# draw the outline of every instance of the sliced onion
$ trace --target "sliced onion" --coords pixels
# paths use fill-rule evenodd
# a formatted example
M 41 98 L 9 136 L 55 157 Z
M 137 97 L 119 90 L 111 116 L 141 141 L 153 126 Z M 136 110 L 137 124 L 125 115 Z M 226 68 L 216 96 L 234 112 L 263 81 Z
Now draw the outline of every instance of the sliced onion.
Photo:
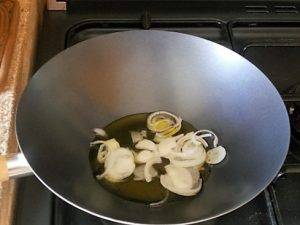
M 159 111 L 153 113 L 148 116 L 147 121 L 147 126 L 151 131 L 156 133 L 156 139 L 159 143 L 159 139 L 163 137 L 170 137 L 175 134 L 181 129 L 181 125 L 182 119 L 179 117 L 175 116 L 175 115 L 165 111 Z
M 140 134 L 141 134 L 143 138 L 147 138 L 147 131 L 145 130 L 141 130 Z
M 163 140 L 167 138 L 168 137 L 163 137 L 157 134 L 155 134 L 155 136 L 153 140 L 155 141 L 153 142 L 159 143 Z M 184 134 L 180 134 L 178 135 L 177 135 L 173 137 L 175 141 L 177 141 L 184 136 Z
M 159 143 L 167 137 L 164 137 L 160 136 L 156 133 L 153 140 L 154 142 Z
M 156 127 L 154 127 L 155 123 L 156 123 L 160 121 L 169 121 L 166 123 L 172 123 L 170 124 L 176 125 L 179 123 L 181 123 L 180 118 L 176 116 L 175 115 L 165 111 L 158 111 L 153 113 L 152 113 L 148 116 L 147 121 L 147 125 L 148 129 L 149 129 L 154 132 L 161 132 L 165 130 L 165 129 L 160 130 L 156 130 Z
M 153 127 L 154 127 L 153 131 L 155 130 L 157 132 L 162 132 L 166 131 L 171 128 L 174 124 L 174 122 L 169 118 L 161 118 L 161 119 L 156 121 L 155 123 L 154 121 Z
M 202 184 L 202 179 L 199 179 L 199 181 L 197 185 L 194 188 L 190 189 L 182 189 L 174 187 L 174 184 L 173 184 L 171 179 L 170 176 L 166 175 L 161 175 L 160 177 L 160 181 L 163 187 L 164 187 L 170 191 L 177 194 L 185 196 L 192 196 L 196 194 L 201 190 Z
M 177 141 L 185 135 L 183 134 L 179 134 L 173 137 L 175 141 Z
M 176 151 L 179 152 L 185 143 L 186 142 L 192 139 L 192 138 L 194 134 L 194 132 L 190 132 L 186 134 L 178 139 L 177 140 L 177 144 Z
M 190 140 L 191 141 L 187 141 L 183 146 L 181 152 L 182 150 L 182 153 L 189 155 L 193 155 L 198 156 L 198 154 L 200 154 L 205 150 L 201 144 L 197 143 L 196 144 L 194 143 Z
M 106 158 L 110 152 L 115 150 L 119 148 L 120 148 L 120 146 L 118 142 L 113 138 L 106 141 L 95 141 L 91 143 L 92 145 L 102 143 L 99 147 L 97 156 L 97 160 L 101 163 L 105 163 L 104 162 Z
M 100 144 L 97 157 L 98 161 L 104 163 L 105 172 L 96 178 L 100 179 L 104 178 L 112 182 L 120 182 L 134 173 L 134 180 L 141 181 L 151 182 L 154 176 L 158 176 L 158 172 L 154 169 L 153 164 L 162 163 L 161 156 L 170 160 L 170 164 L 165 167 L 166 174 L 160 175 L 160 182 L 167 190 L 183 196 L 191 196 L 196 194 L 201 190 L 202 184 L 202 180 L 200 177 L 199 168 L 206 162 L 210 164 L 216 164 L 222 161 L 226 155 L 226 151 L 222 146 L 218 146 L 218 138 L 215 133 L 209 130 L 199 130 L 196 132 L 191 132 L 173 137 L 181 128 L 182 124 L 182 119 L 168 112 L 160 111 L 149 115 L 147 119 L 147 125 L 150 130 L 155 133 L 154 142 L 145 138 L 147 137 L 147 130 L 129 132 L 136 149 L 140 149 L 139 153 L 125 148 L 121 148 L 119 144 L 114 138 L 106 141 L 101 140 L 92 142 L 91 146 Z M 213 148 L 205 152 L 209 146 L 205 138 L 213 138 Z M 103 129 L 94 129 L 95 133 L 101 136 L 107 135 Z M 167 197 L 157 203 L 149 204 L 153 207 L 161 204 L 166 201 Z M 135 163 L 143 164 L 136 167 Z
M 217 135 L 213 132 L 209 130 L 204 130 L 206 129 L 202 130 L 198 130 L 197 133 L 196 131 L 194 135 L 197 140 L 199 139 L 197 138 L 202 136 L 202 140 L 204 136 L 203 137 L 203 133 L 207 133 L 212 135 L 214 137 L 213 142 L 213 146 L 214 148 L 217 147 L 218 143 L 218 139 Z M 201 134 L 202 132 L 202 135 L 197 135 L 200 134 Z
M 147 161 L 155 156 L 154 153 L 154 152 L 146 150 L 144 150 L 140 151 L 140 152 L 136 154 L 135 158 L 135 162 L 140 163 L 146 163 Z
M 183 159 L 185 158 L 181 156 L 181 158 L 179 157 L 171 157 L 169 158 L 171 163 L 172 164 L 176 166 L 183 167 L 190 167 L 199 166 L 203 164 L 205 162 L 206 158 L 206 151 L 202 148 L 200 148 L 196 151 L 198 151 L 194 158 L 190 159 Z M 178 154 L 177 152 L 176 154 Z
M 98 162 L 103 163 L 104 163 L 106 158 L 109 153 L 109 150 L 108 149 L 104 149 L 105 145 L 103 144 L 99 147 L 97 157 Z
M 94 128 L 93 130 L 96 135 L 103 137 L 108 137 L 108 136 L 105 130 L 100 128 Z
M 163 139 L 158 145 L 158 151 L 161 157 L 162 155 L 163 157 L 168 155 L 169 154 L 176 148 L 177 144 L 174 138 L 165 138 L 167 139 Z
M 90 145 L 91 147 L 95 145 L 105 143 L 105 141 L 101 140 L 97 140 L 90 143 Z
M 165 167 L 167 173 L 165 175 L 161 175 L 160 177 L 160 181 L 162 185 L 163 186 L 168 190 L 174 193 L 185 196 L 190 196 L 194 195 L 199 192 L 202 186 L 202 181 L 199 177 L 199 173 L 196 168 L 184 168 L 178 167 L 171 165 L 169 165 Z
M 196 167 L 190 167 L 185 169 L 188 169 L 191 174 L 191 175 L 193 179 L 193 187 L 197 185 L 199 181 L 200 177 L 200 173 L 198 168 Z
M 172 126 L 168 129 L 160 133 L 156 133 L 159 135 L 165 137 L 170 137 L 175 134 L 180 130 L 182 125 L 181 124 L 181 120 L 180 118 L 180 123 L 178 125 L 174 126 Z
M 216 147 L 207 151 L 206 162 L 209 164 L 216 164 L 220 163 L 224 159 L 226 155 L 226 151 L 224 147 L 220 146 Z
M 170 160 L 171 164 L 172 164 L 179 167 L 189 167 L 198 166 L 202 166 L 205 161 L 206 160 L 202 158 L 200 159 L 184 160 L 178 160 L 172 159 Z
M 211 137 L 213 135 L 211 133 L 207 133 L 207 134 L 196 135 L 199 137 L 204 138 Z
M 141 141 L 136 144 L 135 147 L 138 149 L 146 150 L 155 151 L 157 150 L 157 147 L 155 143 L 147 139 L 145 139 Z
M 166 190 L 166 194 L 163 199 L 157 202 L 150 203 L 149 207 L 150 206 L 152 208 L 159 207 L 165 203 L 165 201 L 166 203 L 169 197 L 169 192 L 170 191 Z
M 187 160 L 199 158 L 201 154 L 204 154 L 205 150 L 201 144 L 196 144 L 190 140 L 186 142 L 185 143 L 182 148 L 180 152 L 172 152 L 171 154 L 174 158 L 178 158 L 182 160 Z
M 139 181 L 145 180 L 144 169 L 145 171 L 145 164 L 141 165 L 135 168 L 134 173 L 134 178 L 133 178 L 134 180 Z M 150 173 L 151 177 L 156 177 L 158 174 L 156 170 L 152 167 L 150 167 Z
M 120 148 L 120 145 L 116 139 L 112 138 L 114 139 L 110 139 L 106 141 L 105 142 L 106 147 L 112 151 L 116 150 L 116 149 Z
M 208 147 L 208 143 L 201 137 L 199 136 L 197 137 L 193 137 L 192 140 L 194 143 L 201 143 L 206 149 Z
M 193 178 L 189 170 L 185 168 L 172 165 L 167 165 L 165 168 L 166 171 L 168 176 L 170 176 L 171 179 L 173 184 L 176 188 L 185 189 L 191 189 L 193 186 L 194 185 Z
M 151 167 L 155 164 L 160 163 L 162 163 L 162 161 L 160 157 L 154 157 L 150 159 L 150 161 L 149 159 L 145 165 L 144 174 L 144 175 L 146 182 L 151 182 L 152 180 L 151 172 L 149 171 L 151 171 Z
M 122 148 L 118 148 L 110 153 L 107 157 L 104 164 L 105 170 L 103 174 L 98 177 L 100 179 L 104 177 L 108 180 L 112 182 L 119 182 L 128 177 L 134 172 L 135 166 L 133 154 L 129 149 Z
M 144 139 L 142 138 L 144 138 L 140 132 L 134 131 L 130 131 L 130 133 L 132 141 L 134 144 L 142 140 Z

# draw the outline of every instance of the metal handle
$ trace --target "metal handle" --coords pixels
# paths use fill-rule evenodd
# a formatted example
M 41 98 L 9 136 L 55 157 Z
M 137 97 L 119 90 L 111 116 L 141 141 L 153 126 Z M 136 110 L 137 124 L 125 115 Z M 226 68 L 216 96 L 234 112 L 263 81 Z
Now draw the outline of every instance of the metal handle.
M 17 178 L 32 175 L 33 173 L 27 161 L 22 153 L 15 153 L 17 154 L 1 155 L 0 156 L 0 182 L 1 182 L 8 181 L 6 180 L 13 178 Z

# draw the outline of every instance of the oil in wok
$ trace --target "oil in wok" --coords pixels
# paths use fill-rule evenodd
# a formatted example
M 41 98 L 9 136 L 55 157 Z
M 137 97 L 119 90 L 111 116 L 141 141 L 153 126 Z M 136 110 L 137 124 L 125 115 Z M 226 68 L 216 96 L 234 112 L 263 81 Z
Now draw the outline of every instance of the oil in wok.
M 128 200 L 146 203 L 158 202 L 165 198 L 168 194 L 168 201 L 172 201 L 184 198 L 184 197 L 173 193 L 166 190 L 161 184 L 158 176 L 154 177 L 151 182 L 141 181 L 137 181 L 133 179 L 133 175 L 132 175 L 121 182 L 111 182 L 105 179 L 98 180 L 99 184 L 112 193 Z M 114 137 L 120 144 L 120 146 L 125 146 L 138 153 L 140 150 L 136 149 L 132 141 L 130 133 L 132 131 L 140 131 L 145 130 L 147 133 L 147 139 L 153 140 L 155 134 L 149 130 L 146 125 L 149 113 L 142 113 L 126 116 L 111 123 L 104 128 L 107 134 L 105 138 L 97 136 L 94 140 L 106 140 Z M 104 173 L 104 164 L 98 163 L 97 156 L 99 146 L 92 146 L 90 150 L 90 162 L 94 176 Z M 195 130 L 194 126 L 183 120 L 181 128 L 177 134 L 184 134 Z M 162 164 L 155 164 L 154 167 L 159 174 L 165 174 L 164 166 L 169 164 L 169 159 L 163 158 Z M 203 180 L 205 181 L 209 174 L 209 167 L 206 165 L 200 173 Z

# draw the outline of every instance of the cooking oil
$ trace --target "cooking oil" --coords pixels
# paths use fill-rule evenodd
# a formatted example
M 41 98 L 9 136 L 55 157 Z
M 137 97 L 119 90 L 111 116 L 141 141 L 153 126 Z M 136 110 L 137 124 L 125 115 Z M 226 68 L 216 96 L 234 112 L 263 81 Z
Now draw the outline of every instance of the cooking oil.
M 101 185 L 109 191 L 125 199 L 139 202 L 148 203 L 158 202 L 166 196 L 167 190 L 161 185 L 158 177 L 153 178 L 151 182 L 133 180 L 133 175 L 120 182 L 111 182 L 105 179 L 98 180 L 100 185 Z M 147 127 L 147 118 L 150 113 L 141 113 L 123 117 L 114 121 L 103 128 L 106 132 L 108 136 L 106 139 L 97 136 L 93 141 L 114 138 L 118 141 L 121 147 L 126 147 L 137 152 L 140 150 L 135 149 L 132 141 L 130 131 L 140 131 L 144 130 L 147 131 L 147 139 L 153 140 L 154 135 Z M 104 172 L 104 165 L 97 161 L 97 156 L 99 145 L 91 147 L 89 156 L 92 170 L 96 180 L 96 176 Z M 176 135 L 181 133 L 185 134 L 196 130 L 191 124 L 185 121 L 182 121 L 182 126 L 180 131 Z M 155 163 L 154 167 L 158 172 L 160 174 L 165 174 L 164 166 L 168 164 L 169 160 L 163 158 L 163 163 L 159 165 Z M 185 197 L 170 193 L 168 196 L 168 201 L 172 201 L 184 198 Z M 208 167 L 204 167 L 206 168 L 200 172 L 202 177 L 205 181 L 209 173 Z

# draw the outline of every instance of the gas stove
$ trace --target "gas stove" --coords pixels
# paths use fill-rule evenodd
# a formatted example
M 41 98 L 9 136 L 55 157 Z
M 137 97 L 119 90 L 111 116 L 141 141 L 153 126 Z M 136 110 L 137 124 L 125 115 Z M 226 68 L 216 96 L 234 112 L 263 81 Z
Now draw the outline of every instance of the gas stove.
M 289 153 L 281 170 L 272 183 L 260 194 L 254 199 L 242 207 L 226 215 L 200 224 L 207 225 L 216 224 L 229 225 L 235 224 L 252 225 L 293 225 L 300 224 L 300 65 L 299 61 L 300 55 L 300 1 L 221 1 L 151 1 L 92 1 L 69 0 L 67 6 L 67 11 L 46 11 L 39 40 L 36 62 L 36 70 L 44 63 L 59 52 L 79 42 L 104 34 L 129 30 L 148 29 L 164 30 L 185 33 L 211 40 L 235 51 L 243 56 L 253 63 L 265 73 L 279 91 L 283 98 L 290 116 L 292 135 Z M 53 195 L 34 177 L 20 178 L 17 199 L 17 206 L 14 225 L 84 225 L 115 224 L 87 214 L 69 205 Z

